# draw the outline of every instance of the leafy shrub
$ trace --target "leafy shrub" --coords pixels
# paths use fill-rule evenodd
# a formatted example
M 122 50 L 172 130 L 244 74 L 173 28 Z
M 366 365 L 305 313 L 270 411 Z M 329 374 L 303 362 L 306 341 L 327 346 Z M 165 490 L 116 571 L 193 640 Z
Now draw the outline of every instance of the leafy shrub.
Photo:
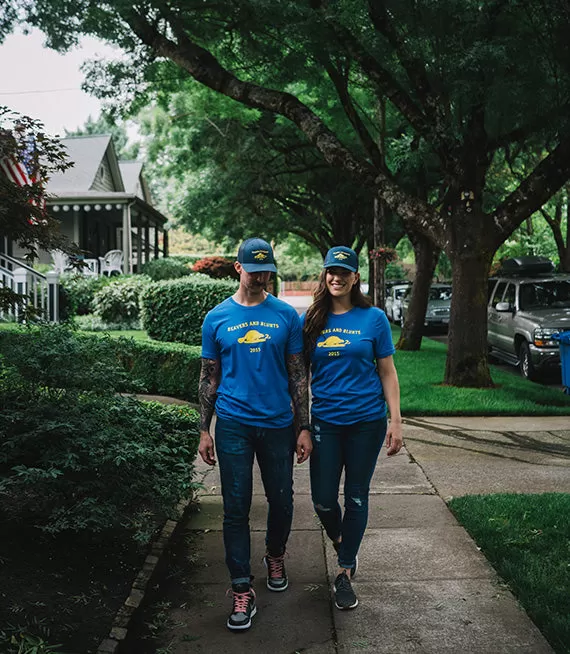
M 164 518 L 172 513 L 179 500 L 193 492 L 192 466 L 198 443 L 198 414 L 190 408 L 142 402 L 116 394 L 118 390 L 133 390 L 133 385 L 118 353 L 122 351 L 133 369 L 139 357 L 147 366 L 149 358 L 133 340 L 80 336 L 62 325 L 1 332 L 0 337 L 0 482 L 1 510 L 6 518 L 32 524 L 52 533 L 67 530 L 99 531 L 116 527 L 127 528 L 139 540 L 145 541 Z M 189 357 L 176 368 L 181 372 L 186 363 L 186 378 L 193 378 L 197 387 L 197 372 L 189 373 Z M 194 372 L 199 368 L 199 358 L 194 351 Z
M 179 500 L 192 492 L 193 463 L 198 443 L 198 414 L 193 409 L 141 402 L 129 397 L 105 394 L 68 392 L 27 382 L 14 368 L 0 364 L 0 493 L 3 497 L 2 511 L 9 520 L 26 522 L 51 533 L 67 530 L 96 532 L 119 527 L 129 530 L 138 541 L 147 541 L 161 521 L 172 514 Z
M 184 279 L 159 282 L 147 287 L 142 295 L 142 308 L 141 315 L 143 327 L 151 338 L 164 341 L 182 342 L 193 345 L 201 345 L 201 326 L 206 315 L 212 308 L 235 292 L 237 288 L 236 282 L 228 280 L 213 280 L 204 276 L 188 280 Z
M 401 264 L 392 262 L 386 265 L 385 272 L 385 279 L 403 280 L 407 279 L 407 273 Z
M 60 276 L 60 315 L 63 314 L 63 319 L 67 319 L 77 315 L 85 315 L 93 312 L 93 300 L 96 293 L 111 282 L 107 276 L 92 276 L 73 274 L 65 274 Z
M 174 279 L 190 275 L 192 274 L 192 265 L 178 257 L 167 257 L 151 260 L 143 265 L 142 272 L 154 281 L 160 281 L 170 279 Z
M 0 334 L 0 354 L 4 357 L 6 364 L 14 366 L 25 381 L 43 386 L 66 390 L 107 392 L 112 393 L 137 389 L 126 372 L 117 365 L 117 343 L 108 336 L 100 337 L 79 337 L 68 327 L 61 325 L 54 325 L 14 330 L 3 330 Z
M 210 256 L 199 260 L 192 266 L 192 271 L 205 274 L 212 278 L 217 279 L 229 278 L 234 279 L 239 279 L 239 275 L 235 269 L 233 260 L 219 256 Z
M 97 292 L 93 301 L 94 314 L 103 321 L 108 323 L 129 322 L 138 320 L 140 312 L 140 297 L 142 292 L 151 282 L 150 278 L 145 275 L 136 275 L 132 276 L 119 276 L 113 279 L 111 283 Z

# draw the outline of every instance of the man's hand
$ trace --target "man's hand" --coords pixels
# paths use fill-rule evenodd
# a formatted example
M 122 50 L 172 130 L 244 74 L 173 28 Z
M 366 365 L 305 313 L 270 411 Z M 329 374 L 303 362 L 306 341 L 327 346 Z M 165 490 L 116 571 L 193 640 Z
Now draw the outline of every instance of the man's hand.
M 213 439 L 208 431 L 200 431 L 200 441 L 198 451 L 202 458 L 205 463 L 212 466 L 216 464 L 215 454 L 214 447 Z
M 297 463 L 300 464 L 307 460 L 312 452 L 313 447 L 311 437 L 310 431 L 305 429 L 300 432 L 297 439 L 296 447 L 297 459 Z
M 398 453 L 403 445 L 402 426 L 401 421 L 390 421 L 387 431 L 386 438 L 387 455 L 390 456 Z

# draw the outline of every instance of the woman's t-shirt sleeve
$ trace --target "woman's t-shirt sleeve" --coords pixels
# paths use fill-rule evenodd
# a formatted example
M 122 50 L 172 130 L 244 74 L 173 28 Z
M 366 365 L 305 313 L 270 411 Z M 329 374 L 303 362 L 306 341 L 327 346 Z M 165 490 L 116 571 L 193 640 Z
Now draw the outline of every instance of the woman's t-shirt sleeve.
M 385 358 L 394 354 L 395 350 L 392 340 L 392 334 L 389 322 L 384 312 L 378 309 L 374 309 L 375 317 L 374 356 L 378 359 Z

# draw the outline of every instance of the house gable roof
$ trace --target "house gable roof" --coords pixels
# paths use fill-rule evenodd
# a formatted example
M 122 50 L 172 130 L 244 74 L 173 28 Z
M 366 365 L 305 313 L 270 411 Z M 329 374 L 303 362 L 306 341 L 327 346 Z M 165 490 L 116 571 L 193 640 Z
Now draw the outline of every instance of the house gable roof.
M 133 194 L 142 199 L 149 204 L 153 204 L 150 191 L 142 173 L 143 167 L 143 163 L 139 161 L 129 160 L 119 161 L 119 166 L 126 192 Z
M 108 190 L 121 192 L 125 190 L 111 136 L 107 135 L 70 137 L 60 140 L 66 149 L 70 161 L 74 162 L 73 166 L 65 171 L 56 173 L 49 180 L 46 191 L 50 194 L 63 195 L 67 192 L 74 191 L 89 191 L 101 187 L 101 178 L 107 174 L 111 177 L 104 182 Z

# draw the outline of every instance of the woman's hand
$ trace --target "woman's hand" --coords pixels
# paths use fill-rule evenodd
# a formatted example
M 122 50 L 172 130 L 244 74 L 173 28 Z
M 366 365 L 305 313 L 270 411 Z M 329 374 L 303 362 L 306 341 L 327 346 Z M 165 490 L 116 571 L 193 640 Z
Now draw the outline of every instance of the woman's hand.
M 387 431 L 385 442 L 387 450 L 387 455 L 390 456 L 398 453 L 403 445 L 402 422 L 397 420 L 395 421 L 390 421 Z

